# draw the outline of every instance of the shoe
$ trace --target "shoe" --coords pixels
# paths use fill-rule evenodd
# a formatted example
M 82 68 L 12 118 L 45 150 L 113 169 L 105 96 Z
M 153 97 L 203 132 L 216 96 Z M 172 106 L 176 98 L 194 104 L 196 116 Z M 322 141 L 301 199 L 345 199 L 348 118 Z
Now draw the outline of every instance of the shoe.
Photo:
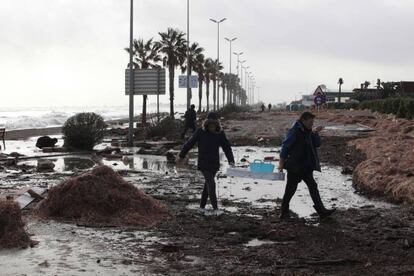
M 326 218 L 333 214 L 336 210 L 337 209 L 324 209 L 322 212 L 318 213 L 318 214 L 321 220 L 322 219 Z
M 282 204 L 281 208 L 281 212 L 280 219 L 283 220 L 287 220 L 291 218 L 289 208 L 289 204 L 283 203 Z
M 282 212 L 280 216 L 280 219 L 283 220 L 287 220 L 291 218 L 290 213 L 288 212 Z
M 316 209 L 318 216 L 319 214 L 320 219 L 323 219 L 328 217 L 333 214 L 336 210 L 337 209 L 326 209 L 326 208 L 322 206 L 323 207 L 319 207 L 319 208 L 314 205 L 315 211 Z

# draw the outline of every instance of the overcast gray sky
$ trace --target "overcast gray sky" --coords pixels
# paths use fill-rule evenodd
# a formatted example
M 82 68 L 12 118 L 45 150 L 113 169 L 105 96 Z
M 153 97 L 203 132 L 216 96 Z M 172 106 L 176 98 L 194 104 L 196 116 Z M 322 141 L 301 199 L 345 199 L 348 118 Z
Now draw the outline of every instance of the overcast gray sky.
M 303 93 L 310 93 L 320 84 L 325 84 L 332 89 L 336 88 L 339 76 L 345 80 L 344 89 L 350 90 L 366 80 L 374 83 L 378 77 L 383 80 L 414 80 L 414 41 L 412 37 L 414 22 L 414 0 L 260 0 L 191 0 L 191 41 L 197 41 L 205 48 L 207 56 L 216 57 L 216 27 L 208 18 L 229 18 L 221 26 L 221 58 L 227 72 L 229 63 L 229 48 L 223 37 L 228 36 L 239 37 L 233 46 L 235 51 L 242 51 L 261 89 L 261 98 L 272 103 L 291 100 Z M 124 94 L 124 70 L 129 56 L 122 50 L 129 44 L 129 0 L 2 0 L 0 7 L 0 106 L 72 106 L 123 105 L 129 101 Z M 173 27 L 186 30 L 186 0 L 135 0 L 134 37 L 158 38 L 158 32 Z M 185 89 L 176 89 L 176 103 L 185 103 Z M 168 103 L 168 96 L 162 96 L 161 100 Z M 142 97 L 136 97 L 136 102 L 140 103 Z M 152 96 L 150 102 L 156 101 Z

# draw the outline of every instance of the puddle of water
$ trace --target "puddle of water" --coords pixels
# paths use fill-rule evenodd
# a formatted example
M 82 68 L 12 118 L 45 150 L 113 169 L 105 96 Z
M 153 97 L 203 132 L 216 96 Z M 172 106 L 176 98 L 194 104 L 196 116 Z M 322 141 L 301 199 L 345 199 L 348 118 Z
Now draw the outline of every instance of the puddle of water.
M 372 205 L 379 208 L 390 208 L 395 205 L 380 201 L 369 199 L 361 195 L 357 194 L 352 186 L 352 179 L 346 175 L 341 175 L 341 167 L 334 167 L 322 166 L 322 173 L 315 172 L 314 176 L 318 184 L 321 196 L 327 208 L 331 206 L 338 208 L 357 208 L 368 205 Z M 242 178 L 219 178 L 217 181 L 217 193 L 221 199 L 228 199 L 232 200 L 236 199 L 243 201 L 252 202 L 255 206 L 275 208 L 276 204 L 276 199 L 283 197 L 286 181 L 271 181 Z M 305 183 L 301 181 L 290 205 L 290 209 L 302 217 L 309 217 L 314 211 L 312 201 Z M 268 153 L 275 148 L 243 147 L 235 147 L 233 150 L 236 162 L 246 156 L 249 161 L 256 159 L 264 160 L 264 157 L 273 156 L 278 157 L 278 153 Z M 221 156 L 222 166 L 220 170 L 222 174 L 225 174 L 228 165 L 223 153 Z M 276 166 L 278 162 L 273 162 Z M 238 165 L 243 164 L 241 161 Z
M 251 240 L 245 244 L 244 245 L 244 246 L 249 247 L 255 247 L 267 244 L 274 244 L 274 242 L 269 240 L 261 240 L 257 239 L 253 239 Z
M 28 231 L 34 235 L 34 239 L 40 243 L 33 248 L 21 250 L 0 250 L 0 259 L 1 275 L 14 275 L 19 274 L 36 275 L 130 275 L 133 271 L 142 273 L 144 268 L 134 265 L 124 265 L 123 261 L 131 258 L 122 255 L 126 252 L 135 252 L 130 247 L 135 247 L 144 246 L 140 243 L 134 242 L 127 237 L 140 240 L 147 234 L 144 232 L 133 232 L 129 235 L 126 233 L 120 233 L 119 229 L 115 230 L 99 230 L 84 228 L 79 228 L 74 225 L 62 224 L 54 222 L 33 222 L 28 224 Z
M 38 138 L 39 138 L 39 136 L 37 137 L 31 137 L 27 139 L 21 140 L 6 140 L 6 150 L 2 151 L 4 153 L 9 154 L 12 152 L 17 152 L 23 155 L 29 156 L 38 155 L 50 155 L 50 153 L 43 153 L 41 149 L 40 149 L 35 146 Z M 58 139 L 56 146 L 62 146 L 64 141 L 63 140 L 61 135 L 52 135 L 51 138 L 55 138 Z
M 170 172 L 176 173 L 174 164 L 168 164 L 165 156 L 141 155 L 134 155 L 126 157 L 121 160 L 110 160 L 104 159 L 103 162 L 106 165 L 111 166 L 117 169 L 128 170 L 135 170 L 156 171 L 161 173 Z

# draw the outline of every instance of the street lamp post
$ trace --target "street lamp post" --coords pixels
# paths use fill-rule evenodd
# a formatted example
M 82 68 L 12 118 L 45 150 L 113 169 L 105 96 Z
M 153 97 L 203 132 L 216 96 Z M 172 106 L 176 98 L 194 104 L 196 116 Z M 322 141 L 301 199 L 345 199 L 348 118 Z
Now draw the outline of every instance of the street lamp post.
M 224 22 L 227 18 L 223 18 L 219 20 L 211 19 L 209 20 L 217 24 L 217 66 L 216 70 L 217 88 L 217 110 L 219 107 L 219 95 L 220 83 L 218 77 L 218 73 L 220 57 L 220 23 Z
M 229 78 L 231 78 L 232 62 L 232 42 L 236 40 L 237 38 L 238 37 L 230 38 L 232 39 L 226 37 L 225 40 L 227 40 L 229 42 L 230 52 L 229 70 Z M 228 90 L 228 103 L 231 102 L 231 93 L 229 93 L 229 88 Z
M 244 88 L 246 93 L 246 97 L 247 96 L 249 96 L 249 93 L 247 85 L 248 74 L 250 74 L 247 71 L 247 69 L 251 68 L 249 66 L 245 67 L 242 66 L 242 69 L 246 70 L 243 72 L 245 73 L 244 80 Z M 251 104 L 250 102 L 250 98 L 248 97 L 248 101 L 250 105 Z M 243 84 L 243 81 L 242 82 Z
M 237 81 L 239 77 L 239 75 L 240 77 L 239 72 L 240 56 L 244 53 L 242 52 L 233 52 L 233 54 L 237 56 Z M 238 100 L 236 98 L 236 92 L 234 95 L 233 101 L 237 104 Z
M 242 52 L 237 52 L 239 53 L 233 52 L 233 54 L 237 56 L 237 77 L 239 77 L 239 70 L 240 56 L 244 53 Z
M 190 12 L 189 11 L 190 7 L 189 0 L 187 0 L 187 109 L 191 108 L 190 107 L 191 101 L 191 96 L 190 77 L 191 73 L 190 62 L 190 33 L 189 29 L 190 21 L 189 16 Z
M 129 72 L 129 82 L 130 80 L 129 87 L 129 119 L 128 140 L 128 144 L 131 148 L 133 145 L 133 129 L 134 107 L 134 88 L 133 67 L 133 0 L 130 0 L 130 45 L 129 50 L 130 48 L 129 54 L 130 52 L 129 67 L 130 65 Z
M 255 79 L 252 75 L 251 80 L 251 91 L 253 105 L 255 102 Z
M 243 84 L 244 86 L 243 77 L 243 69 L 244 69 L 243 65 L 246 61 L 245 59 L 244 61 L 240 61 L 240 86 L 242 91 L 243 89 Z

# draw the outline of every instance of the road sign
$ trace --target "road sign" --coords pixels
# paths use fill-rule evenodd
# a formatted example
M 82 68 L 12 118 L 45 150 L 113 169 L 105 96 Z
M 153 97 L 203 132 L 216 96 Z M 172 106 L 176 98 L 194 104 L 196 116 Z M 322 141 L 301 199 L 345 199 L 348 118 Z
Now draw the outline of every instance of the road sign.
M 158 68 L 156 69 L 133 69 L 134 85 L 134 95 L 164 95 L 166 92 L 166 73 L 165 69 Z M 129 95 L 130 87 L 129 89 L 130 83 L 129 78 L 130 74 L 130 70 L 126 68 L 125 73 L 125 91 L 126 95 Z
M 315 91 L 313 95 L 317 96 L 318 95 L 325 95 L 324 90 L 323 92 L 322 86 L 325 86 L 323 85 L 319 85 Z
M 179 88 L 187 88 L 187 75 L 180 75 L 179 78 Z M 190 88 L 198 88 L 198 76 L 194 75 L 191 75 L 190 78 Z
M 315 105 L 319 107 L 319 106 L 323 105 L 326 101 L 326 97 L 322 95 L 317 95 L 316 97 L 315 95 L 314 101 Z

